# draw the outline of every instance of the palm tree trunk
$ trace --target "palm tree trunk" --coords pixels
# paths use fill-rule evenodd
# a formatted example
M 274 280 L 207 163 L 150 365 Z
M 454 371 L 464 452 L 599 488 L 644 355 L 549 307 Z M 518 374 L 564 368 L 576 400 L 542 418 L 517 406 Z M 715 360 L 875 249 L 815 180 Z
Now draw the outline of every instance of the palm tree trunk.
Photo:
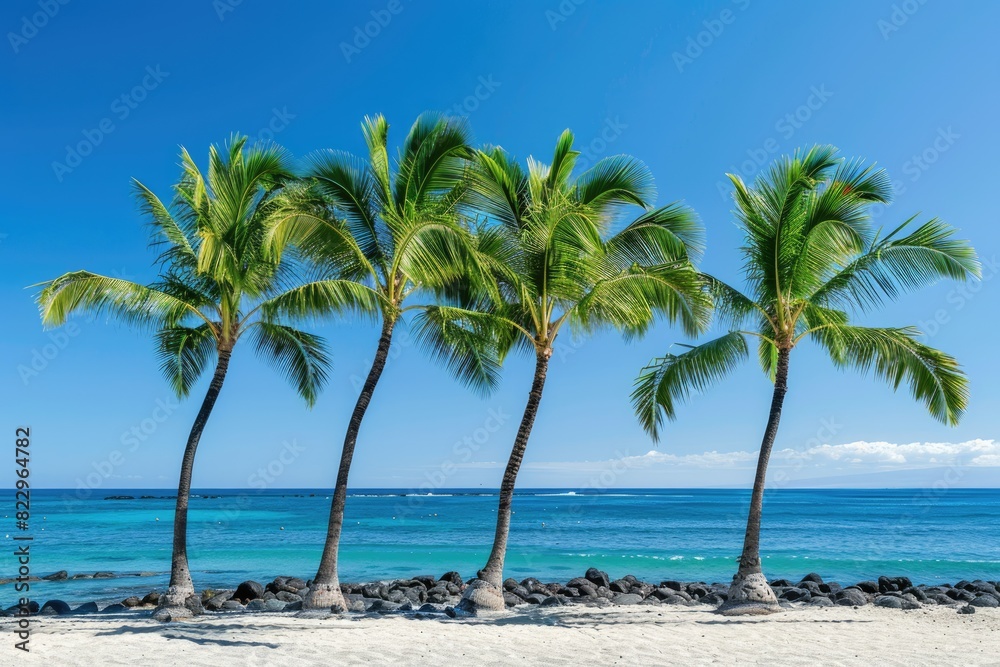
M 303 602 L 304 608 L 320 609 L 336 607 L 335 611 L 346 611 L 346 604 L 340 589 L 338 573 L 338 555 L 346 502 L 348 478 L 359 431 L 376 386 L 387 362 L 395 320 L 385 318 L 375 357 L 352 414 L 345 437 L 336 483 L 332 500 L 326 540 L 318 571 Z
M 182 460 L 176 503 L 173 528 L 173 541 L 171 575 L 168 590 L 161 606 L 183 606 L 186 598 L 195 593 L 188 563 L 187 550 L 187 519 L 191 486 L 195 457 L 200 438 L 222 388 L 232 353 L 232 349 L 219 349 L 216 369 L 200 409 L 192 426 Z
M 466 611 L 474 611 L 482 609 L 501 610 L 505 609 L 501 585 L 509 532 L 513 497 L 517 475 L 522 462 L 541 399 L 552 349 L 537 352 L 535 373 L 528 399 L 504 474 L 500 491 L 494 540 L 490 556 L 485 567 L 478 574 L 478 580 L 467 589 L 459 608 Z
M 759 547 L 760 543 L 760 532 L 767 467 L 779 425 L 784 398 L 787 392 L 787 381 L 790 350 L 784 348 L 779 350 L 772 401 L 768 421 L 761 444 L 749 511 L 743 549 L 739 563 L 738 571 L 733 580 L 727 601 L 719 610 L 728 615 L 771 613 L 780 609 L 776 598 L 761 570 Z

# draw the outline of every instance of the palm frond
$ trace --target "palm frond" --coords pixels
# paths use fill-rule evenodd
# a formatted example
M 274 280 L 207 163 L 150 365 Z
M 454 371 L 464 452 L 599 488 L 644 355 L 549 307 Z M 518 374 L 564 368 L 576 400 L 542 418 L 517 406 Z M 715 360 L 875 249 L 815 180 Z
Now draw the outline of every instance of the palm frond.
M 426 218 L 410 224 L 404 236 L 397 239 L 395 264 L 397 268 L 412 281 L 430 289 L 446 285 L 452 281 L 465 279 L 475 259 L 475 250 L 469 231 L 448 220 Z
M 664 315 L 668 321 L 679 323 L 688 335 L 694 336 L 703 332 L 709 323 L 711 312 L 711 301 L 697 272 L 688 263 L 674 263 L 664 265 L 648 266 L 634 265 L 616 275 L 598 281 L 579 302 L 573 311 L 578 321 L 588 331 L 610 326 L 633 336 L 644 334 L 654 322 L 658 314 Z
M 182 398 L 188 396 L 193 386 L 202 375 L 211 360 L 217 358 L 217 347 L 218 341 L 213 327 L 206 323 L 196 327 L 173 326 L 162 328 L 156 334 L 157 354 L 160 360 L 160 369 L 178 397 Z
M 746 340 L 740 332 L 731 332 L 723 336 L 695 347 L 685 346 L 688 350 L 678 355 L 671 354 L 655 359 L 643 369 L 636 381 L 631 397 L 633 407 L 643 427 L 654 440 L 659 440 L 661 428 L 665 419 L 673 420 L 676 416 L 676 405 L 695 392 L 701 392 L 733 371 L 748 355 Z
M 344 314 L 349 313 L 373 320 L 377 320 L 384 310 L 391 308 L 377 291 L 368 286 L 354 280 L 334 279 L 328 279 L 308 282 L 291 288 L 264 301 L 259 306 L 263 317 L 267 320 L 272 321 L 282 318 L 291 318 L 297 320 L 312 319 L 334 314 Z
M 381 113 L 371 117 L 365 116 L 362 123 L 362 130 L 369 153 L 369 167 L 371 176 L 378 185 L 372 192 L 373 197 L 377 203 L 377 209 L 386 210 L 393 210 L 395 204 L 393 198 L 391 172 L 391 167 L 387 148 L 389 125 L 385 117 Z
M 487 395 L 499 385 L 501 375 L 499 348 L 505 344 L 498 342 L 498 338 L 510 339 L 514 335 L 508 322 L 488 312 L 438 305 L 432 305 L 422 309 L 412 322 L 416 341 L 430 352 L 434 358 L 442 362 L 455 377 L 481 395 Z
M 314 405 L 320 390 L 326 381 L 331 362 L 326 350 L 326 343 L 322 337 L 301 331 L 288 326 L 265 321 L 258 321 L 249 331 L 254 341 L 258 355 L 267 361 L 276 365 L 310 407 Z
M 477 151 L 475 159 L 476 168 L 470 173 L 470 205 L 474 211 L 481 211 L 490 219 L 497 221 L 513 230 L 519 229 L 528 214 L 528 178 L 526 173 L 513 158 L 497 146 L 492 149 Z
M 603 215 L 621 206 L 630 205 L 645 207 L 649 206 L 656 196 L 652 174 L 646 165 L 633 157 L 625 155 L 604 157 L 579 177 L 575 184 L 576 195 L 580 203 L 590 206 Z
M 464 178 L 468 161 L 473 156 L 469 147 L 470 135 L 467 123 L 463 119 L 446 118 L 430 114 L 423 114 L 417 119 L 404 142 L 394 189 L 396 204 L 402 211 L 406 206 L 419 210 L 437 194 L 452 189 Z
M 310 166 L 306 175 L 316 180 L 321 191 L 328 197 L 329 201 L 344 218 L 356 242 L 370 262 L 380 262 L 384 260 L 383 244 L 388 240 L 385 232 L 380 230 L 377 211 L 381 199 L 377 193 L 381 185 L 373 174 L 383 167 L 374 165 L 370 168 L 357 158 L 347 153 L 336 151 L 325 151 L 313 155 L 310 159 Z
M 98 315 L 108 315 L 130 325 L 139 326 L 169 326 L 179 323 L 185 316 L 200 315 L 195 306 L 167 293 L 123 279 L 104 276 L 85 271 L 75 271 L 40 285 L 43 289 L 37 297 L 43 323 L 49 326 L 61 326 L 72 313 L 79 311 L 89 312 Z
M 192 242 L 182 224 L 171 214 L 169 210 L 156 195 L 138 180 L 133 179 L 133 185 L 141 212 L 147 216 L 158 238 L 154 241 L 152 245 L 167 245 L 158 260 L 161 264 L 176 265 L 183 265 L 193 267 L 197 265 L 197 255 Z
M 924 404 L 933 417 L 948 425 L 956 425 L 967 407 L 969 395 L 967 377 L 954 358 L 919 341 L 920 332 L 914 328 L 872 328 L 843 325 L 831 325 L 816 331 L 812 335 L 828 352 L 836 365 L 842 368 L 854 368 L 864 374 L 871 373 L 889 384 L 894 390 L 904 383 L 908 384 L 913 397 Z
M 606 242 L 606 247 L 608 255 L 619 268 L 625 268 L 633 264 L 654 265 L 686 260 L 698 261 L 704 250 L 704 231 L 694 210 L 680 203 L 674 203 L 644 212 Z
M 546 173 L 546 189 L 551 192 L 564 190 L 569 182 L 578 157 L 580 153 L 573 149 L 574 134 L 567 128 L 561 134 L 556 143 L 552 161 Z
M 881 306 L 886 298 L 891 299 L 906 291 L 930 284 L 939 279 L 946 278 L 964 281 L 981 276 L 981 268 L 975 251 L 968 242 L 954 238 L 955 229 L 937 218 L 925 222 L 904 237 L 896 238 L 897 234 L 912 222 L 915 217 L 909 219 L 883 239 L 874 243 L 868 251 L 852 260 L 830 277 L 810 295 L 810 300 L 817 303 L 864 309 Z
M 749 320 L 757 316 L 762 316 L 766 313 L 761 306 L 735 288 L 709 274 L 701 273 L 700 277 L 707 287 L 713 301 L 713 311 L 715 316 L 726 325 L 734 329 L 740 328 Z

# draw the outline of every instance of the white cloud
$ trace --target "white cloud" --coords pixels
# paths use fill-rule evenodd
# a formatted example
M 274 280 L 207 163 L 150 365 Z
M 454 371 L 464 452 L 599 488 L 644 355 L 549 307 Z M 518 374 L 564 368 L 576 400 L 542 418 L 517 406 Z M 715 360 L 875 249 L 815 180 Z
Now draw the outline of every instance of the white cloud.
M 974 466 L 989 467 L 1000 467 L 1000 455 L 996 454 L 985 454 L 972 459 L 969 463 Z
M 959 443 L 913 443 L 899 444 L 880 441 L 873 442 L 861 441 L 834 445 L 826 444 L 800 449 L 785 448 L 772 452 L 772 461 L 775 466 L 791 466 L 836 469 L 865 467 L 875 469 L 934 467 L 958 465 L 979 466 L 1000 466 L 1000 443 L 994 440 L 976 439 Z M 679 455 L 656 450 L 652 450 L 642 455 L 620 454 L 612 459 L 600 461 L 542 462 L 527 464 L 526 468 L 537 470 L 600 470 L 614 464 L 632 468 L 662 467 L 669 468 L 750 468 L 755 464 L 759 452 L 741 450 L 728 452 L 708 451 L 702 453 Z
M 995 463 L 975 462 L 1000 457 L 1000 443 L 993 440 L 976 439 L 960 443 L 918 443 L 898 444 L 881 441 L 875 442 L 860 441 L 836 445 L 823 444 L 797 453 L 802 460 L 821 461 L 917 466 L 924 465 L 998 465 Z

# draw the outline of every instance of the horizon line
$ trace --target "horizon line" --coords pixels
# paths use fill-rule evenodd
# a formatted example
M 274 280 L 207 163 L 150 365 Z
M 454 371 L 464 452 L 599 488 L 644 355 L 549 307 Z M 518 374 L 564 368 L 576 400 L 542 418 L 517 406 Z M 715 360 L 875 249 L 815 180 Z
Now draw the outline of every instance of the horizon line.
M 552 490 L 581 491 L 596 495 L 609 492 L 630 490 L 638 491 L 687 490 L 752 490 L 750 485 L 743 486 L 727 485 L 728 486 L 656 487 L 614 487 L 603 489 L 592 489 L 588 487 L 570 486 L 543 486 L 518 488 L 514 492 L 523 491 Z M 765 492 L 781 491 L 836 490 L 906 490 L 923 491 L 928 490 L 941 491 L 938 487 L 927 486 L 794 486 L 796 487 L 770 488 Z M 419 492 L 418 495 L 437 495 L 442 492 L 457 491 L 492 491 L 499 492 L 500 487 L 444 487 L 426 492 L 418 487 L 358 486 L 360 487 L 348 487 L 348 492 L 354 491 L 379 490 Z M 220 486 L 216 487 L 192 487 L 192 493 L 199 490 L 225 490 L 252 491 L 258 494 L 277 491 L 322 491 L 332 493 L 334 487 L 279 487 L 264 489 L 253 487 Z M 171 487 L 106 487 L 103 491 L 163 491 L 176 493 L 176 489 Z M 36 486 L 33 490 L 78 492 L 79 487 L 50 487 Z M 1000 485 L 976 487 L 952 487 L 944 491 L 961 490 L 1000 490 Z M 101 489 L 89 489 L 96 493 Z

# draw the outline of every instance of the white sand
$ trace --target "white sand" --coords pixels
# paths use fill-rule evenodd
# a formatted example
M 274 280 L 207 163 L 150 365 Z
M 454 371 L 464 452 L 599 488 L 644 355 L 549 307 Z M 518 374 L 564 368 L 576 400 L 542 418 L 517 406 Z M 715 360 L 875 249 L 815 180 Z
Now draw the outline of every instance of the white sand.
M 297 618 L 288 614 L 208 615 L 189 623 L 165 625 L 143 618 L 34 617 L 30 655 L 13 649 L 15 635 L 12 619 L 0 619 L 0 665 L 250 665 L 472 665 L 657 665 L 661 664 L 780 665 L 866 665 L 870 667 L 897 665 L 1000 665 L 1000 609 L 978 609 L 974 615 L 958 615 L 954 609 L 935 607 L 906 612 L 877 608 L 802 608 L 769 617 L 735 619 L 721 617 L 704 608 L 648 607 L 570 608 L 542 609 L 491 619 L 417 619 L 398 616 L 353 616 L 318 619 Z

